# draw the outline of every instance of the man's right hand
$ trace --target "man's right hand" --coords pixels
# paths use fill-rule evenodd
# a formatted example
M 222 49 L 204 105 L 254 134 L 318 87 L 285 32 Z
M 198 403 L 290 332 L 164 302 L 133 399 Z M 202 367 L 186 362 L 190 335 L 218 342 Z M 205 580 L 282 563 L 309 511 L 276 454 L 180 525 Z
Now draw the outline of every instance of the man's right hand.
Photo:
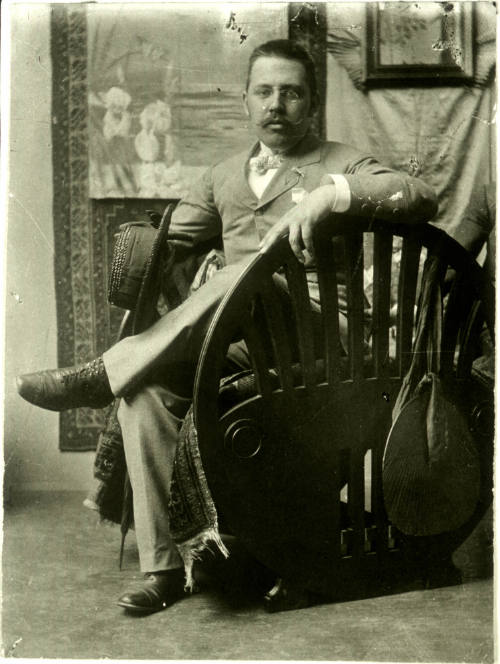
M 291 249 L 299 261 L 303 263 L 305 259 L 303 253 L 305 248 L 314 258 L 313 234 L 317 224 L 333 211 L 336 199 L 335 184 L 329 184 L 318 187 L 304 197 L 299 203 L 286 213 L 276 225 L 270 229 L 260 244 L 260 253 L 266 253 L 277 242 L 284 237 L 288 236 Z

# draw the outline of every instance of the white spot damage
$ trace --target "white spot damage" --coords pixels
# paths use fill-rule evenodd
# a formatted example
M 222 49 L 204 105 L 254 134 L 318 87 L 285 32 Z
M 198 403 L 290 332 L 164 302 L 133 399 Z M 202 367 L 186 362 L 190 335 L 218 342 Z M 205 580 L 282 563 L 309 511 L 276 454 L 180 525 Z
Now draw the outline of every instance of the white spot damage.
M 7 652 L 7 657 L 11 656 L 18 645 L 23 639 L 23 637 L 19 637 L 19 638 L 15 640 Z

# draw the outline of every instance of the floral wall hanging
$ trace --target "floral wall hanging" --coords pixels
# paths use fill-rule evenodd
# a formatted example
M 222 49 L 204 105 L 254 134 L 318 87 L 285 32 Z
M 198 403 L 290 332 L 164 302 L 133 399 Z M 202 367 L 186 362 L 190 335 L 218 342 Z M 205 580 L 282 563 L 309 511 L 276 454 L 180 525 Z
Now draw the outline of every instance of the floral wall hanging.
M 249 55 L 255 46 L 266 40 L 288 36 L 288 6 L 283 3 L 222 4 L 164 3 L 154 5 L 137 3 L 103 5 L 99 3 L 87 5 L 88 47 L 89 178 L 90 198 L 126 197 L 133 198 L 179 198 L 185 193 L 190 181 L 208 166 L 246 147 L 249 141 L 241 100 Z

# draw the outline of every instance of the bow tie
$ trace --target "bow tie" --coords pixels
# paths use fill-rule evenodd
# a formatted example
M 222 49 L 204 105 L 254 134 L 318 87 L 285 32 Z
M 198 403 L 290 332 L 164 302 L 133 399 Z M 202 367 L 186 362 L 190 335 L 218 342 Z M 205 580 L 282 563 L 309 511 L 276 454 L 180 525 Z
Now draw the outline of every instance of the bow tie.
M 271 155 L 262 155 L 254 157 L 249 160 L 249 166 L 250 170 L 260 175 L 264 175 L 269 169 L 274 169 L 279 168 L 282 162 L 282 158 L 279 154 Z

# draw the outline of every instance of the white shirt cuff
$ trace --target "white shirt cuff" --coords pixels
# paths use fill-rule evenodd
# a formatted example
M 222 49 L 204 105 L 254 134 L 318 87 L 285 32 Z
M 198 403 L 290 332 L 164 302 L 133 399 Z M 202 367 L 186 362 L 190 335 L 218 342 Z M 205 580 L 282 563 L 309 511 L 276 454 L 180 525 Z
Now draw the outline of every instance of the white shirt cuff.
M 347 211 L 351 204 L 351 193 L 349 185 L 345 177 L 339 174 L 328 174 L 335 185 L 336 195 L 336 199 L 332 209 L 333 212 L 341 213 Z

